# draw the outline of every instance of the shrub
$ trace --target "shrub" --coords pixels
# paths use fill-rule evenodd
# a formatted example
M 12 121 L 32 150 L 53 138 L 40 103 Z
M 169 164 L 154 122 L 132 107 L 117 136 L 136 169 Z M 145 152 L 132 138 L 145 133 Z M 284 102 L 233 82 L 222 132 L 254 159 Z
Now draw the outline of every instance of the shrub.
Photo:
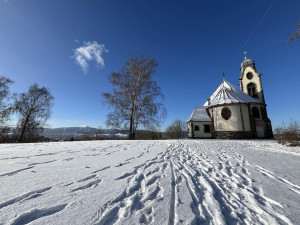
M 276 137 L 276 141 L 281 144 L 291 146 L 300 146 L 300 122 L 292 119 L 287 127 L 283 121 L 282 126 L 280 126 L 275 129 Z
M 186 138 L 187 136 L 187 126 L 185 122 L 178 119 L 175 119 L 172 123 L 171 125 L 166 128 L 166 138 L 171 139 L 177 139 Z

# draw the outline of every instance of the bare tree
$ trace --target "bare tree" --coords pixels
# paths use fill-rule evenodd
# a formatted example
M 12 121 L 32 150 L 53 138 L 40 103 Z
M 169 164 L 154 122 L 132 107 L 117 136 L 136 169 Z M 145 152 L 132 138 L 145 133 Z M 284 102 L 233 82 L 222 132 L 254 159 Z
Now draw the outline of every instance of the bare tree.
M 176 139 L 185 138 L 187 135 L 187 126 L 185 122 L 181 120 L 177 119 L 175 119 L 172 123 L 171 125 L 166 128 L 166 134 L 167 138 Z
M 129 58 L 122 68 L 120 72 L 112 72 L 108 79 L 113 86 L 113 93 L 103 93 L 104 102 L 115 110 L 107 115 L 106 125 L 119 128 L 124 127 L 129 127 L 129 139 L 135 139 L 135 132 L 139 126 L 147 127 L 152 126 L 159 126 L 166 114 L 166 110 L 161 102 L 157 102 L 156 99 L 160 96 L 163 100 L 163 95 L 160 88 L 152 78 L 156 71 L 157 61 L 149 56 L 143 56 Z
M 3 139 L 5 135 L 7 132 L 8 128 L 6 123 L 9 119 L 9 117 L 12 111 L 12 108 L 9 102 L 10 96 L 9 85 L 13 83 L 14 82 L 7 78 L 6 77 L 0 76 L 0 142 L 3 142 Z
M 51 110 L 53 103 L 54 97 L 52 96 L 47 88 L 43 87 L 40 88 L 37 84 L 32 84 L 27 93 L 22 93 L 16 97 L 15 105 L 14 109 L 19 115 L 18 130 L 19 134 L 18 141 L 22 142 L 25 135 L 28 138 L 34 138 L 43 127 L 43 126 L 51 114 Z
M 300 40 L 300 20 L 299 18 L 297 25 L 297 29 L 293 34 L 287 41 L 287 42 L 291 42 L 295 40 Z

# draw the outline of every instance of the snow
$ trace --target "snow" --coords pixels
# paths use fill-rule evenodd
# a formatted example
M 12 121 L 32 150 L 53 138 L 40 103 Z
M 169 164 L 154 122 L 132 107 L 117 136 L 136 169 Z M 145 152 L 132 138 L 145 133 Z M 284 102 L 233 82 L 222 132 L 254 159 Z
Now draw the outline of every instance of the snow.
M 155 141 L 119 141 L 64 142 L 54 143 L 20 144 L 0 144 L 0 224 L 156 224 L 300 224 L 300 149 L 282 146 L 271 140 L 177 140 Z
M 259 100 L 255 99 L 241 91 L 237 88 L 228 82 L 229 81 L 224 80 L 216 90 L 211 96 L 209 99 L 210 99 L 210 104 L 207 100 L 204 105 L 205 107 L 210 106 L 226 104 L 237 103 L 261 103 Z
M 211 121 L 211 119 L 208 115 L 206 109 L 208 107 L 202 106 L 196 106 L 194 110 L 187 121 L 187 122 L 194 121 Z

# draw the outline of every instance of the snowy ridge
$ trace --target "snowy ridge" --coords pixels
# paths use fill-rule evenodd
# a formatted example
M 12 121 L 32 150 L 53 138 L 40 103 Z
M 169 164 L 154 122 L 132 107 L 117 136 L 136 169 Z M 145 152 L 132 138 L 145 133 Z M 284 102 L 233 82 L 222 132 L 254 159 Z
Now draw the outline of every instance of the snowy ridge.
M 211 119 L 208 115 L 206 109 L 208 107 L 202 106 L 197 106 L 192 113 L 189 118 L 186 122 L 193 121 L 211 121 Z
M 299 224 L 300 176 L 296 173 L 291 173 L 283 167 L 278 167 L 278 159 L 288 161 L 292 170 L 299 168 L 298 148 L 284 152 L 284 147 L 270 141 L 179 140 L 175 141 L 106 141 L 5 145 L 0 146 L 1 175 L 0 180 L 2 184 L 0 199 L 0 224 L 95 224 L 99 225 L 108 224 L 241 224 Z M 269 160 L 262 164 L 262 156 L 266 156 Z M 20 186 L 19 181 L 24 182 Z
M 228 82 L 229 81 L 224 80 L 216 90 L 211 96 L 210 98 L 210 102 L 208 101 L 205 102 L 204 106 L 208 107 L 209 106 L 210 106 L 235 103 L 261 103 L 260 101 L 246 94 Z

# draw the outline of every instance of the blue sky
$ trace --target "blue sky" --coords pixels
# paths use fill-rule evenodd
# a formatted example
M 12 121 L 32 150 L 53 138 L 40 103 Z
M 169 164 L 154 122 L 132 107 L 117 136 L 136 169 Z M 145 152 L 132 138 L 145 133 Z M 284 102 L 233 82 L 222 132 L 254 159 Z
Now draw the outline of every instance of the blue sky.
M 292 118 L 300 121 L 300 40 L 289 43 L 285 42 L 296 29 L 297 22 L 300 17 L 300 0 L 287 1 L 281 0 L 254 0 L 250 2 L 241 0 L 223 1 L 200 1 L 122 0 L 50 0 L 0 0 L 0 75 L 8 77 L 16 82 L 10 87 L 13 92 L 24 92 L 33 82 L 49 88 L 55 99 L 52 117 L 47 123 L 53 127 L 88 125 L 94 127 L 102 126 L 110 109 L 102 103 L 101 93 L 110 91 L 111 87 L 107 78 L 112 71 L 118 71 L 128 57 L 143 54 L 149 55 L 156 59 L 159 65 L 155 77 L 165 96 L 164 103 L 168 113 L 162 128 L 166 127 L 176 118 L 186 120 L 196 105 L 202 105 L 222 81 L 222 72 L 226 73 L 226 79 L 237 87 L 240 74 L 240 64 L 243 59 L 243 51 L 248 51 L 247 56 L 255 61 L 258 72 L 263 74 L 262 80 L 268 113 L 274 127 L 280 125 L 282 120 L 287 121 Z M 86 61 L 82 54 L 88 51 L 88 46 L 92 47 L 91 60 Z M 78 53 L 83 64 L 76 62 Z

